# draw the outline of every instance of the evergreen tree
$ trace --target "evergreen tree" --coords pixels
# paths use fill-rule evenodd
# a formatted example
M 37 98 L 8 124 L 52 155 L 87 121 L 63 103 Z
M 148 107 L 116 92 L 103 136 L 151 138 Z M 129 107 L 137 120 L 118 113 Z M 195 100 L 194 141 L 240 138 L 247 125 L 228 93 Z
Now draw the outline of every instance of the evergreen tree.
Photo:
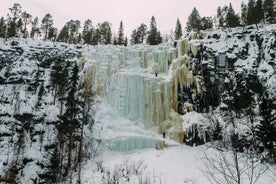
M 99 43 L 103 44 L 107 45 L 105 44 L 110 44 L 112 43 L 112 39 L 111 24 L 107 21 L 106 21 L 102 23 L 99 23 L 97 29 L 98 29 L 94 35 L 96 37 L 94 38 L 93 39 L 94 44 L 97 40 L 98 42 L 95 44 Z
M 275 18 L 275 4 L 274 0 L 264 0 L 264 10 L 265 18 L 267 19 L 271 19 Z
M 180 39 L 183 35 L 182 27 L 180 22 L 179 18 L 177 18 L 176 27 L 175 28 L 174 39 L 176 40 Z
M 0 36 L 1 38 L 5 38 L 6 34 L 6 26 L 5 21 L 3 17 L 1 17 L 0 22 Z
M 248 25 L 247 24 L 247 15 L 248 13 L 247 6 L 243 1 L 241 4 L 241 24 L 244 26 Z
M 268 159 L 272 159 L 275 164 L 276 162 L 276 150 L 274 144 L 275 146 L 276 138 L 276 130 L 275 126 L 276 122 L 276 115 L 274 111 L 273 113 L 273 102 L 270 98 L 269 100 L 269 94 L 265 93 L 262 98 L 262 100 L 260 106 L 260 114 L 262 118 L 259 125 L 257 127 L 257 139 L 261 142 L 263 146 L 268 152 Z
M 196 10 L 195 6 L 192 12 L 189 16 L 188 18 L 186 30 L 189 31 L 195 30 L 193 31 L 199 31 L 201 28 L 201 18 L 197 9 Z
M 79 32 L 80 26 L 80 21 L 78 20 L 71 20 L 65 24 L 67 24 L 68 32 L 69 39 L 68 37 L 68 43 L 72 43 L 74 44 L 78 43 Z
M 46 14 L 42 20 L 41 28 L 44 32 L 44 39 L 45 41 L 48 37 L 48 34 L 50 29 L 53 25 L 53 19 L 51 15 L 50 14 Z
M 27 38 L 28 37 L 27 26 L 27 25 L 31 23 L 32 19 L 32 16 L 28 13 L 24 11 L 21 16 L 22 17 L 23 25 L 23 38 Z
M 238 14 L 236 14 L 233 8 L 231 3 L 230 3 L 228 8 L 227 8 L 228 10 L 226 16 L 226 23 L 228 27 L 236 27 L 240 25 L 240 18 Z
M 201 28 L 203 30 L 209 29 L 213 28 L 213 21 L 212 17 L 203 17 L 201 20 L 202 23 Z
M 46 167 L 46 171 L 44 175 L 45 181 L 47 183 L 57 183 L 58 177 L 58 176 L 60 173 L 60 157 L 59 153 L 58 146 L 56 146 L 51 154 L 51 156 L 49 162 Z
M 156 21 L 154 16 L 152 16 L 151 19 L 150 26 L 150 30 L 148 32 L 147 43 L 150 45 L 157 45 L 161 43 L 162 43 L 162 39 L 160 31 L 159 32 L 156 25 Z
M 147 27 L 146 25 L 142 23 L 138 28 L 132 31 L 131 38 L 131 42 L 132 44 L 136 44 L 143 43 L 147 33 Z
M 147 34 L 147 26 L 146 25 L 142 23 L 138 28 L 137 30 L 138 40 L 139 43 L 144 43 L 145 38 Z
M 17 3 L 14 3 L 12 8 L 9 8 L 10 12 L 10 14 L 8 14 L 8 37 L 14 37 L 18 35 L 18 31 L 17 26 L 18 28 L 18 22 L 20 17 L 21 11 L 21 5 Z
M 113 45 L 118 45 L 118 40 L 115 34 L 113 37 Z
M 56 40 L 58 31 L 57 28 L 53 27 L 52 26 L 49 30 L 48 36 L 48 40 L 53 41 L 55 41 Z
M 223 128 L 221 124 L 220 124 L 218 120 L 217 119 L 213 128 L 213 140 L 222 140 L 223 136 L 222 135 L 222 130 Z
M 121 20 L 119 29 L 118 34 L 118 39 L 117 44 L 120 45 L 124 45 L 124 30 L 123 23 Z
M 69 39 L 69 28 L 67 22 L 61 30 L 59 34 L 58 33 L 57 41 L 60 42 L 64 42 L 68 43 Z
M 92 42 L 93 28 L 92 23 L 93 22 L 89 19 L 85 21 L 83 28 L 82 35 L 83 43 L 86 44 L 91 44 Z
M 92 43 L 92 45 L 96 45 L 100 43 L 101 43 L 101 32 L 99 26 L 98 24 L 98 26 L 94 31 L 92 37 L 91 45 Z
M 247 23 L 248 25 L 255 24 L 256 22 L 256 18 L 257 14 L 256 16 L 255 12 L 256 14 L 255 9 L 256 4 L 255 0 L 249 0 L 248 2 L 247 17 Z
M 256 23 L 257 23 L 261 22 L 264 18 L 264 14 L 263 1 L 261 0 L 257 0 L 256 3 L 255 9 L 256 19 Z
M 39 35 L 40 31 L 39 27 L 38 26 L 39 20 L 37 16 L 36 16 L 32 22 L 31 23 L 32 25 L 31 30 L 30 37 L 33 38 L 36 36 L 34 35 Z
M 219 6 L 217 10 L 218 25 L 220 27 L 224 27 L 224 19 L 223 15 L 222 8 Z
M 131 34 L 131 44 L 138 44 L 139 43 L 137 31 L 138 30 L 134 29 Z
M 125 37 L 124 42 L 124 46 L 127 46 L 128 44 L 128 39 L 129 38 Z
M 16 35 L 17 37 L 21 37 L 23 32 L 23 23 L 22 18 L 19 18 L 19 19 L 16 25 Z

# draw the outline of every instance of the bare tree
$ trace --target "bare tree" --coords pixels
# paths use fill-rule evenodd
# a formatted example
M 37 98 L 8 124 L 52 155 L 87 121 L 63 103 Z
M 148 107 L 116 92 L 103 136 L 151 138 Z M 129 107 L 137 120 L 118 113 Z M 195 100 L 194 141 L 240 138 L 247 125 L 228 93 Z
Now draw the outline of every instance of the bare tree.
M 261 163 L 256 154 L 253 152 L 249 154 L 245 154 L 241 153 L 239 154 L 236 152 L 231 150 L 227 151 L 216 150 L 212 148 L 205 150 L 202 159 L 203 165 L 200 169 L 204 175 L 208 178 L 211 183 L 215 184 L 219 184 L 223 183 L 228 184 L 242 184 L 241 178 L 245 178 L 243 179 L 246 180 L 246 183 L 253 184 L 257 184 L 260 179 L 262 175 L 268 170 L 270 164 Z

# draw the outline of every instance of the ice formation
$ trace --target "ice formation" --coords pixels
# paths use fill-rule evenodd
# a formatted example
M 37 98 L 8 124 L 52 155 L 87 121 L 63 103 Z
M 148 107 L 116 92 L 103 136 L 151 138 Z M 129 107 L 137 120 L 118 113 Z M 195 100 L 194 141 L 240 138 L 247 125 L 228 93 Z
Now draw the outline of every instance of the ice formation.
M 191 58 L 188 53 L 196 54 L 197 50 L 196 45 L 192 45 L 188 40 L 183 40 L 178 42 L 176 48 L 170 45 L 160 45 L 155 47 L 144 45 L 138 45 L 130 47 L 110 46 L 106 47 L 102 46 L 90 47 L 85 47 L 83 54 L 84 62 L 82 62 L 83 68 L 86 74 L 86 82 L 88 82 L 97 95 L 101 96 L 105 101 L 121 113 L 121 114 L 129 119 L 142 124 L 148 127 L 157 127 L 160 133 L 165 132 L 171 137 L 179 141 L 179 134 L 182 130 L 180 122 L 173 120 L 179 113 L 172 113 L 178 111 L 178 88 L 189 88 L 192 84 L 200 86 L 200 78 L 193 76 L 192 69 Z M 188 108 L 192 109 L 192 106 L 187 105 L 182 108 Z

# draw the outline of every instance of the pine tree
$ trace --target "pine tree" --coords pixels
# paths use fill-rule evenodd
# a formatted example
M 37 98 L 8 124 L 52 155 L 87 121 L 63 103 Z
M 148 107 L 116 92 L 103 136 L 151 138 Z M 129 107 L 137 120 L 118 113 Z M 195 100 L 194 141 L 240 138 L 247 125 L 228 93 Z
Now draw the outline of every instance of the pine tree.
M 121 20 L 119 29 L 118 34 L 118 39 L 117 44 L 120 45 L 124 45 L 124 28 L 123 23 Z
M 48 36 L 48 40 L 53 41 L 55 41 L 57 37 L 58 29 L 54 27 L 51 27 L 49 30 Z
M 78 20 L 71 20 L 65 24 L 67 24 L 68 32 L 69 39 L 68 37 L 68 43 L 72 43 L 74 44 L 78 43 L 78 39 L 80 26 L 80 21 Z
M 276 122 L 276 116 L 275 111 L 273 114 L 273 102 L 270 98 L 269 100 L 269 96 L 266 92 L 262 97 L 262 101 L 260 105 L 260 114 L 262 118 L 259 125 L 257 127 L 257 139 L 261 142 L 263 146 L 268 152 L 268 159 L 272 159 L 275 164 L 276 162 L 276 150 L 274 144 L 275 146 L 276 138 L 276 130 L 275 126 Z
M 146 25 L 142 23 L 138 28 L 132 31 L 131 38 L 131 42 L 132 44 L 136 44 L 143 43 L 147 33 L 147 27 Z
M 137 30 L 138 40 L 139 43 L 144 43 L 145 38 L 147 34 L 147 26 L 146 25 L 142 23 L 138 28 Z
M 37 33 L 37 36 L 40 32 L 40 30 L 38 26 L 39 20 L 37 16 L 36 16 L 32 22 L 30 23 L 32 24 L 30 36 L 32 38 L 34 38 Z
M 111 24 L 107 21 L 104 22 L 99 24 L 98 25 L 98 31 L 100 32 L 95 32 L 97 33 L 93 35 L 97 38 L 94 40 L 99 40 L 101 44 L 106 44 L 104 45 L 110 44 L 112 43 L 112 39 Z
M 9 8 L 10 12 L 10 14 L 8 14 L 8 37 L 14 37 L 18 35 L 18 31 L 17 28 L 18 22 L 21 12 L 21 5 L 17 3 L 14 3 L 12 8 Z
M 69 28 L 67 22 L 61 30 L 59 34 L 58 33 L 57 41 L 60 42 L 64 42 L 68 43 L 69 39 Z
M 197 9 L 196 10 L 195 6 L 191 14 L 189 15 L 186 28 L 187 31 L 193 31 L 191 30 L 198 31 L 201 29 L 201 18 Z
M 93 22 L 89 19 L 85 21 L 83 28 L 82 35 L 83 43 L 86 44 L 91 44 L 92 42 L 93 28 L 92 23 Z
M 50 14 L 46 14 L 42 20 L 41 28 L 44 32 L 44 39 L 45 41 L 48 37 L 48 34 L 49 30 L 53 25 L 53 19 L 51 15 Z
M 176 27 L 175 28 L 174 39 L 176 40 L 180 39 L 183 35 L 182 28 L 179 18 L 177 18 Z
M 16 25 L 16 35 L 17 37 L 21 37 L 23 32 L 23 23 L 22 18 L 19 18 L 19 19 Z
M 93 32 L 91 44 L 93 45 L 97 45 L 97 44 L 101 43 L 101 31 L 99 27 L 99 24 L 98 26 Z
M 23 38 L 27 38 L 28 37 L 27 26 L 27 25 L 31 23 L 32 19 L 32 16 L 28 13 L 24 11 L 21 16 L 22 17 L 23 25 Z
M 162 39 L 160 31 L 159 32 L 156 25 L 156 21 L 154 16 L 152 16 L 151 19 L 150 26 L 150 30 L 148 32 L 147 43 L 150 45 L 157 45 L 161 43 L 162 43 Z

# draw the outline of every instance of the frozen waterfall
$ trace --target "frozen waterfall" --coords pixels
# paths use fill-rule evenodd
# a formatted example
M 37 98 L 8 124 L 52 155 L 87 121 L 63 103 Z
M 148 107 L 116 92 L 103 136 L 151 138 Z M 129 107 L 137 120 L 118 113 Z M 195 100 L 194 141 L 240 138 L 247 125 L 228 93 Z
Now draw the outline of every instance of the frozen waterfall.
M 147 46 L 149 45 L 136 45 L 131 47 L 111 46 L 88 46 L 83 49 L 83 61 L 81 69 L 86 77 L 85 82 L 89 84 L 94 92 L 115 109 L 123 116 L 139 124 L 148 127 L 156 127 L 159 133 L 166 132 L 174 138 L 178 140 L 178 136 L 181 128 L 181 118 L 175 118 L 178 110 L 178 94 L 179 88 L 188 87 L 193 84 L 198 85 L 200 80 L 192 75 L 192 70 L 191 59 L 188 55 L 189 52 L 196 54 L 197 50 L 197 46 L 190 44 L 188 40 L 179 41 L 176 48 L 169 45 Z M 145 140 L 134 138 L 129 138 L 128 141 L 136 142 L 142 141 L 146 148 L 152 144 Z M 174 119 L 180 119 L 179 121 L 173 122 Z

